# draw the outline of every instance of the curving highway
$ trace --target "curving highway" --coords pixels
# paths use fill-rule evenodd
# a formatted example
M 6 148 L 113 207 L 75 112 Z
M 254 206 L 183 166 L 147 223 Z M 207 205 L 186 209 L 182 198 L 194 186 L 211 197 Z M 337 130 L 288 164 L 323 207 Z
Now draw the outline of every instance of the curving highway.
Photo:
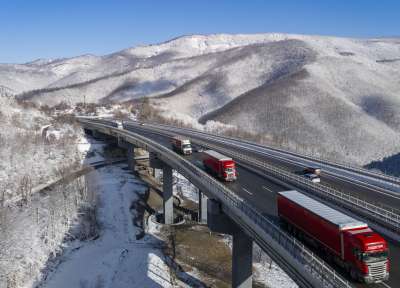
M 321 180 L 323 185 L 329 186 L 343 192 L 350 193 L 363 199 L 374 202 L 389 208 L 400 211 L 400 180 L 396 181 L 394 177 L 389 177 L 388 181 L 376 174 L 374 178 L 370 175 L 365 175 L 366 172 L 358 173 L 346 169 L 346 167 L 338 168 L 336 164 L 321 163 L 316 160 L 311 160 L 304 156 L 294 154 L 248 142 L 226 137 L 217 136 L 207 133 L 190 129 L 171 127 L 173 126 L 149 124 L 141 125 L 136 122 L 127 122 L 127 127 L 134 127 L 148 130 L 157 131 L 166 135 L 180 134 L 191 138 L 209 142 L 219 146 L 222 148 L 227 148 L 247 155 L 294 173 L 301 171 L 304 167 L 311 166 L 318 166 L 322 168 Z M 359 170 L 364 172 L 364 169 Z
M 263 177 L 261 173 L 255 173 L 239 163 L 238 168 L 239 176 L 237 181 L 232 183 L 225 183 L 229 188 L 263 214 L 277 220 L 276 196 L 278 192 L 289 189 L 269 179 L 269 177 Z M 388 239 L 390 250 L 391 269 L 390 279 L 385 283 L 380 283 L 369 285 L 353 283 L 356 287 L 400 287 L 400 248 L 398 244 Z M 151 139 L 168 148 L 171 149 L 170 139 L 172 135 L 176 135 L 177 130 L 172 134 L 157 130 L 147 125 L 141 125 L 137 123 L 125 123 L 124 128 L 139 134 L 147 138 Z M 366 194 L 373 199 L 374 197 L 372 189 L 367 189 L 367 192 L 363 191 L 362 186 L 354 185 L 350 182 L 327 175 L 322 176 L 322 181 L 328 181 L 329 185 L 334 185 L 343 189 L 353 189 L 357 186 L 355 193 L 362 195 Z M 274 164 L 294 172 L 301 170 L 304 166 L 275 158 L 269 158 L 268 156 L 255 153 L 253 155 L 269 161 Z M 200 153 L 195 152 L 190 156 L 185 157 L 197 166 L 202 168 Z M 393 205 L 394 201 L 384 194 L 379 194 L 379 196 L 375 195 L 375 197 L 380 197 L 385 200 L 388 205 Z M 225 143 L 220 146 L 232 148 L 229 143 Z M 203 141 L 208 139 L 201 138 Z M 184 135 L 186 133 L 178 133 Z

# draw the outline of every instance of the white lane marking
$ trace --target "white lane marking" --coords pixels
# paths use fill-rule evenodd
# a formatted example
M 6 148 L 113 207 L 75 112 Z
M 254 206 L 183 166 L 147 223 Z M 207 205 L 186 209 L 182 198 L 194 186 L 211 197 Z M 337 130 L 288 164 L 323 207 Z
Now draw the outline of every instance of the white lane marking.
M 242 188 L 245 192 L 251 195 L 253 195 L 253 193 L 248 190 L 249 189 L 243 188 Z
M 267 187 L 265 186 L 263 186 L 261 187 L 271 193 L 274 193 L 274 191 L 273 191 Z
M 379 283 L 381 284 L 388 288 L 390 288 L 392 287 L 387 284 L 383 282 Z

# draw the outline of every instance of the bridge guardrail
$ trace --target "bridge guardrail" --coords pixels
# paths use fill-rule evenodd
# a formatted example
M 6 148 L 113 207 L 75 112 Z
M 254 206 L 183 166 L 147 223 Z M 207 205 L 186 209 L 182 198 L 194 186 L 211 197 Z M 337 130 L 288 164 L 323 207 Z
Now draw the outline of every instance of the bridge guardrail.
M 355 210 L 364 217 L 374 222 L 377 222 L 383 225 L 387 228 L 397 233 L 400 233 L 400 215 L 394 212 L 378 206 L 359 198 L 343 192 L 335 190 L 335 189 L 314 183 L 304 178 L 293 174 L 282 169 L 277 168 L 272 165 L 266 163 L 228 149 L 222 148 L 216 145 L 210 144 L 200 140 L 194 140 L 204 146 L 212 148 L 221 151 L 225 151 L 225 153 L 239 159 L 243 160 L 268 172 L 281 180 L 287 181 L 303 188 L 315 195 L 322 198 L 332 200 L 348 209 L 351 208 L 351 212 Z
M 350 283 L 344 279 L 331 268 L 309 250 L 300 242 L 290 235 L 281 230 L 279 226 L 270 219 L 261 214 L 240 198 L 226 187 L 211 177 L 205 172 L 200 169 L 177 154 L 163 146 L 145 137 L 129 131 L 120 130 L 113 127 L 108 127 L 117 134 L 122 134 L 128 139 L 141 142 L 142 146 L 165 157 L 174 167 L 181 174 L 190 179 L 197 179 L 218 199 L 224 204 L 229 206 L 233 209 L 237 209 L 242 213 L 246 215 L 251 222 L 259 227 L 273 239 L 279 246 L 284 248 L 293 258 L 293 260 L 301 264 L 312 275 L 322 283 L 323 287 L 333 287 L 348 288 L 352 287 Z M 107 126 L 105 124 L 97 123 L 93 125 Z M 86 123 L 93 124 L 88 121 L 80 121 Z
M 215 145 L 197 139 L 194 141 L 206 147 L 210 147 L 222 151 L 227 151 L 231 155 L 235 155 L 236 158 L 246 160 L 253 164 L 257 164 L 259 168 L 272 172 L 277 176 L 284 177 L 283 180 L 290 180 L 298 186 L 299 182 L 308 191 L 319 197 L 341 202 L 342 206 L 353 211 L 354 209 L 365 218 L 382 225 L 386 228 L 396 233 L 400 233 L 400 216 L 398 212 L 393 209 L 390 210 L 386 208 L 376 205 L 347 193 L 336 190 L 335 189 L 318 184 L 313 183 L 303 178 L 288 172 L 282 169 L 277 168 L 272 165 L 266 163 L 248 156 L 243 159 L 244 154 Z M 151 129 L 154 129 L 165 133 L 165 131 L 155 127 Z M 367 210 L 370 213 L 366 213 Z M 163 125 L 170 128 L 169 126 Z
M 400 185 L 400 178 L 392 176 L 379 172 L 373 172 L 361 167 L 358 167 L 347 163 L 343 163 L 337 162 L 312 155 L 300 154 L 290 151 L 281 149 L 274 147 L 261 145 L 247 140 L 230 137 L 222 135 L 212 134 L 197 130 L 188 128 L 180 128 L 191 132 L 200 133 L 209 136 L 215 136 L 232 141 L 237 141 L 242 142 L 265 149 L 268 149 L 282 153 L 287 154 L 307 160 L 318 162 L 323 165 L 329 165 L 338 168 L 345 169 L 349 171 L 353 171 L 372 177 L 376 180 L 380 182 L 384 182 L 388 184 Z M 172 126 L 163 124 L 157 124 L 157 126 L 162 126 L 167 128 L 172 129 L 176 128 Z
M 396 233 L 400 233 L 400 215 L 398 210 L 387 208 L 373 204 L 367 201 L 344 192 L 333 189 L 333 188 L 318 184 L 313 183 L 303 178 L 269 164 L 246 155 L 247 158 L 242 159 L 253 164 L 257 163 L 258 167 L 274 173 L 279 176 L 284 177 L 283 181 L 289 179 L 297 185 L 300 183 L 310 192 L 312 192 L 318 196 L 326 199 L 328 196 L 330 200 L 341 201 L 345 207 L 351 210 L 355 210 L 365 218 L 383 225 L 388 229 Z M 202 141 L 197 138 L 194 142 L 201 143 L 201 145 L 222 151 L 227 151 L 231 155 L 235 155 L 236 158 L 241 159 L 244 154 Z M 152 127 L 152 129 L 165 133 L 165 130 L 159 129 L 161 128 Z M 366 213 L 365 209 L 370 212 L 370 214 Z M 172 128 L 166 125 L 162 125 L 170 128 Z M 374 217 L 370 217 L 372 213 Z

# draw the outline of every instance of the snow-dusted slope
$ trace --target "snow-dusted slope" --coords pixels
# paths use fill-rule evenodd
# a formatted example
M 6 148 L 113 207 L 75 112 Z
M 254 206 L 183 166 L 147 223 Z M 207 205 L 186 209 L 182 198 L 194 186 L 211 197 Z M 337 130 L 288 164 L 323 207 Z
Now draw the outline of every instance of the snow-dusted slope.
M 25 65 L 0 65 L 0 84 L 18 93 L 25 92 L 21 97 L 45 104 L 54 105 L 61 101 L 72 103 L 86 101 L 91 102 L 124 101 L 146 96 L 154 97 L 154 101 L 166 114 L 195 121 L 216 120 L 255 132 L 265 134 L 276 143 L 310 152 L 319 151 L 349 161 L 364 162 L 398 152 L 400 116 L 400 39 L 360 39 L 282 34 L 229 35 L 218 34 L 205 36 L 201 35 L 186 36 L 156 45 L 136 47 L 100 57 L 89 55 L 68 59 L 34 61 Z
M 49 288 L 90 287 L 117 287 L 121 288 L 132 287 L 173 287 L 169 269 L 159 248 L 161 241 L 148 233 L 144 239 L 135 240 L 135 234 L 139 233 L 137 227 L 132 225 L 132 217 L 136 217 L 131 213 L 139 213 L 135 210 L 131 211 L 131 205 L 139 199 L 140 195 L 145 193 L 146 188 L 143 183 L 133 178 L 119 166 L 107 167 L 93 172 L 87 176 L 91 181 L 87 183 L 97 183 L 88 187 L 96 192 L 101 204 L 97 214 L 100 225 L 100 236 L 92 241 L 82 242 L 77 241 L 68 243 L 64 256 L 60 257 L 60 264 L 54 272 L 50 274 L 40 287 Z

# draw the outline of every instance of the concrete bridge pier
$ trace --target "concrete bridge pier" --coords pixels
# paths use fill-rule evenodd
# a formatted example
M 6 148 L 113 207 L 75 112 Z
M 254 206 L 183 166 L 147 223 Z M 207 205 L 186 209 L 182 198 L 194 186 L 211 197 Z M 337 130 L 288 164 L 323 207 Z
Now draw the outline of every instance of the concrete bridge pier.
M 165 164 L 163 166 L 163 206 L 164 224 L 173 224 L 174 222 L 173 196 L 173 180 L 172 169 L 169 165 Z
M 162 169 L 154 168 L 153 167 L 152 174 L 153 178 L 155 178 L 156 180 L 160 180 L 162 179 L 161 175 L 162 177 Z
M 237 288 L 252 288 L 252 254 L 253 240 L 233 221 L 222 211 L 220 203 L 213 199 L 208 199 L 208 212 L 207 210 L 208 218 L 208 226 L 210 230 L 214 232 L 232 235 L 233 240 L 232 247 L 232 287 Z
M 123 148 L 125 148 L 126 143 L 125 142 L 123 138 L 119 136 L 117 136 L 117 143 L 118 147 Z
M 92 130 L 92 134 L 93 138 L 101 140 L 106 140 L 107 136 L 107 135 L 100 132 L 96 130 Z
M 84 133 L 87 135 L 91 135 L 92 137 L 93 133 L 93 130 L 85 128 L 84 129 Z
M 164 165 L 163 163 L 164 162 L 159 159 L 158 160 L 157 154 L 153 152 L 149 152 L 149 164 L 152 169 L 152 175 L 155 179 L 159 180 L 161 179 L 160 175 Z
M 171 167 L 158 158 L 157 154 L 153 152 L 149 152 L 149 157 L 150 165 L 153 169 L 154 177 L 159 180 L 157 173 L 162 169 L 163 179 L 163 208 L 164 224 L 173 224 L 174 222 L 173 196 L 173 180 L 172 167 Z
M 198 192 L 198 203 L 199 207 L 198 214 L 198 222 L 207 224 L 207 203 L 208 197 L 203 193 L 202 193 L 200 189 Z
M 135 169 L 136 162 L 135 159 L 135 146 L 129 143 L 127 145 L 127 153 L 128 165 L 129 169 L 133 171 L 134 173 Z
M 252 287 L 252 252 L 253 242 L 243 230 L 239 229 L 233 233 L 232 258 L 232 287 L 238 287 L 243 288 Z

